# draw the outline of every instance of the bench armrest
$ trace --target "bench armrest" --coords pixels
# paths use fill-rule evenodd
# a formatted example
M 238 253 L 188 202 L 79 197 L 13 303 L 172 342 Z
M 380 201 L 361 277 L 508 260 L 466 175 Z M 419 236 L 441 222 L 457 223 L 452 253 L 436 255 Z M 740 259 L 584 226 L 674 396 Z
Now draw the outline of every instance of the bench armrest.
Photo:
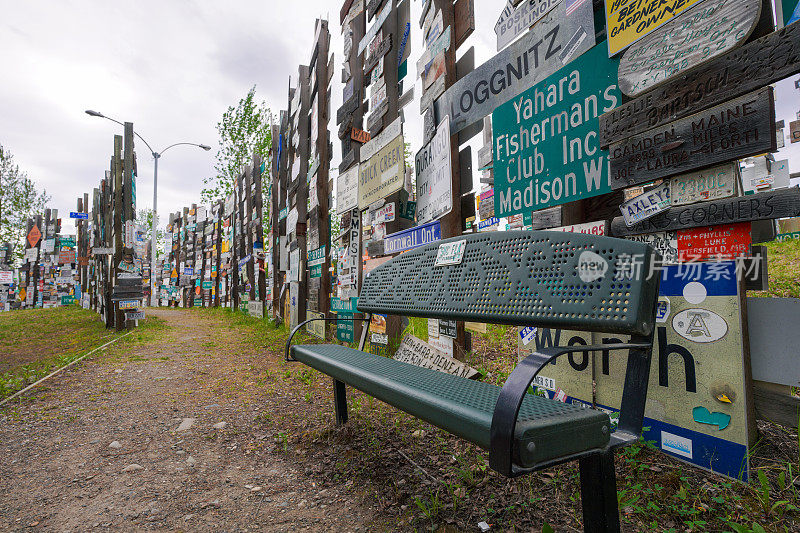
M 369 321 L 372 316 L 368 315 L 364 318 L 348 318 L 346 319 L 337 317 L 331 318 L 326 317 L 322 318 L 312 318 L 304 321 L 297 325 L 291 332 L 286 342 L 285 355 L 285 362 L 294 362 L 298 361 L 290 356 L 290 347 L 292 339 L 299 330 L 308 323 L 315 321 L 337 322 L 340 320 Z
M 641 431 L 649 374 L 649 365 L 652 342 L 633 342 L 585 346 L 579 345 L 542 348 L 533 353 L 520 362 L 507 379 L 499 395 L 493 415 L 490 433 L 490 447 L 489 462 L 492 469 L 508 477 L 515 477 L 529 471 L 521 469 L 513 464 L 513 446 L 516 423 L 520 408 L 530 386 L 536 376 L 545 365 L 566 353 L 629 349 L 630 351 L 618 431 L 636 433 L 637 439 Z M 628 417 L 623 415 L 623 411 L 630 412 Z M 633 402 L 629 410 L 627 400 Z M 635 388 L 629 391 L 629 385 Z

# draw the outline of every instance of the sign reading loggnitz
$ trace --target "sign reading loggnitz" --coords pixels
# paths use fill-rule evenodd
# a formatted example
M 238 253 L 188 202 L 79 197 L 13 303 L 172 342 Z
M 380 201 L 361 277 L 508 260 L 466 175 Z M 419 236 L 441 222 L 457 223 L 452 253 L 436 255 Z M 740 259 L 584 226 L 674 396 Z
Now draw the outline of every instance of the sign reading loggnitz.
M 776 150 L 776 137 L 774 123 L 775 110 L 772 88 L 768 87 L 667 125 L 639 134 L 610 147 L 610 169 L 612 189 L 618 189 L 752 155 Z
M 602 46 L 596 46 L 571 64 L 496 109 L 492 115 L 494 148 L 494 216 L 501 217 L 532 211 L 610 192 L 607 152 L 600 149 L 597 141 L 598 115 L 613 109 L 622 99 L 616 85 L 616 60 L 608 58 Z
M 526 35 L 456 82 L 435 102 L 438 117 L 450 116 L 451 134 L 455 134 L 470 125 L 488 115 L 499 105 L 510 100 L 590 49 L 595 43 L 594 21 L 592 2 L 571 3 L 576 8 L 567 15 L 567 1 L 563 1 L 542 18 L 537 23 Z

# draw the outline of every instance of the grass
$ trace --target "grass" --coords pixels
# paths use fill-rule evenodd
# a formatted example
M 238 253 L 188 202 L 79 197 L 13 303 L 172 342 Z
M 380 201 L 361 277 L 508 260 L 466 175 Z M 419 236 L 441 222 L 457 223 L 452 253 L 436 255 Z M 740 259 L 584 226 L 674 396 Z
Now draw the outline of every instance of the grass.
M 111 341 L 121 335 L 105 328 L 104 324 L 96 313 L 73 305 L 49 309 L 19 310 L 0 314 L 0 387 L 0 399 L 5 398 L 61 367 L 68 364 L 91 350 Z
M 749 292 L 748 295 L 762 297 L 787 297 L 800 298 L 800 259 L 800 239 L 788 239 L 782 242 L 773 241 L 765 244 L 767 249 L 769 284 L 769 290 L 760 292 Z

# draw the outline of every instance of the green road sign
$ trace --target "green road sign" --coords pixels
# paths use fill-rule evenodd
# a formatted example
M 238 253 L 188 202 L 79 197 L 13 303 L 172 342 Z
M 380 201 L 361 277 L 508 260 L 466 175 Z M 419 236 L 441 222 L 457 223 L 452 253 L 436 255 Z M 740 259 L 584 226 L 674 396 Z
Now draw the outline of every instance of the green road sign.
M 621 94 L 617 86 L 617 59 L 608 58 L 606 43 L 601 43 L 542 81 L 511 100 L 497 107 L 492 114 L 493 131 L 495 216 L 499 218 L 549 207 L 610 192 L 608 169 L 608 152 L 598 147 L 598 116 L 621 104 Z

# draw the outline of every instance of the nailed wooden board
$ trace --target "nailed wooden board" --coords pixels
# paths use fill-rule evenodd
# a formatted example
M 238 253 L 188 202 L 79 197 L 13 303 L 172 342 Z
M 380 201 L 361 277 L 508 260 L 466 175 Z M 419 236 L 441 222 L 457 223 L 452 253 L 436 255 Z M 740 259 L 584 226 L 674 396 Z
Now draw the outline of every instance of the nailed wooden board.
M 475 30 L 475 17 L 474 0 L 456 0 L 454 6 L 455 45 L 457 50 Z
M 770 86 L 719 105 L 691 116 L 629 138 L 611 146 L 609 152 L 610 176 L 612 189 L 618 189 L 710 166 L 727 161 L 776 150 L 774 119 L 774 97 Z
M 536 0 L 532 1 L 526 0 L 522 2 L 515 2 L 508 0 L 506 6 L 503 10 L 494 27 L 497 38 L 497 50 L 500 50 L 524 33 L 528 31 L 531 26 L 558 4 L 562 0 Z
M 737 197 L 682 206 L 674 206 L 669 211 L 655 216 L 631 227 L 627 227 L 622 217 L 616 217 L 611 223 L 611 235 L 616 236 L 623 236 L 733 223 L 791 217 L 800 215 L 800 188 L 792 188 L 756 194 L 745 197 Z
M 795 23 L 781 30 L 751 42 L 686 73 L 600 116 L 599 143 L 602 148 L 628 137 L 690 115 L 719 103 L 742 95 L 800 72 L 800 24 Z
M 386 54 L 389 52 L 392 46 L 392 35 L 387 35 L 380 43 L 376 49 L 372 53 L 365 61 L 364 73 L 369 74 L 382 58 Z
M 744 43 L 754 30 L 761 14 L 762 0 L 706 0 L 686 11 L 628 48 L 621 57 L 619 68 L 619 88 L 624 94 L 633 97 L 641 94 L 697 65 L 704 63 Z

